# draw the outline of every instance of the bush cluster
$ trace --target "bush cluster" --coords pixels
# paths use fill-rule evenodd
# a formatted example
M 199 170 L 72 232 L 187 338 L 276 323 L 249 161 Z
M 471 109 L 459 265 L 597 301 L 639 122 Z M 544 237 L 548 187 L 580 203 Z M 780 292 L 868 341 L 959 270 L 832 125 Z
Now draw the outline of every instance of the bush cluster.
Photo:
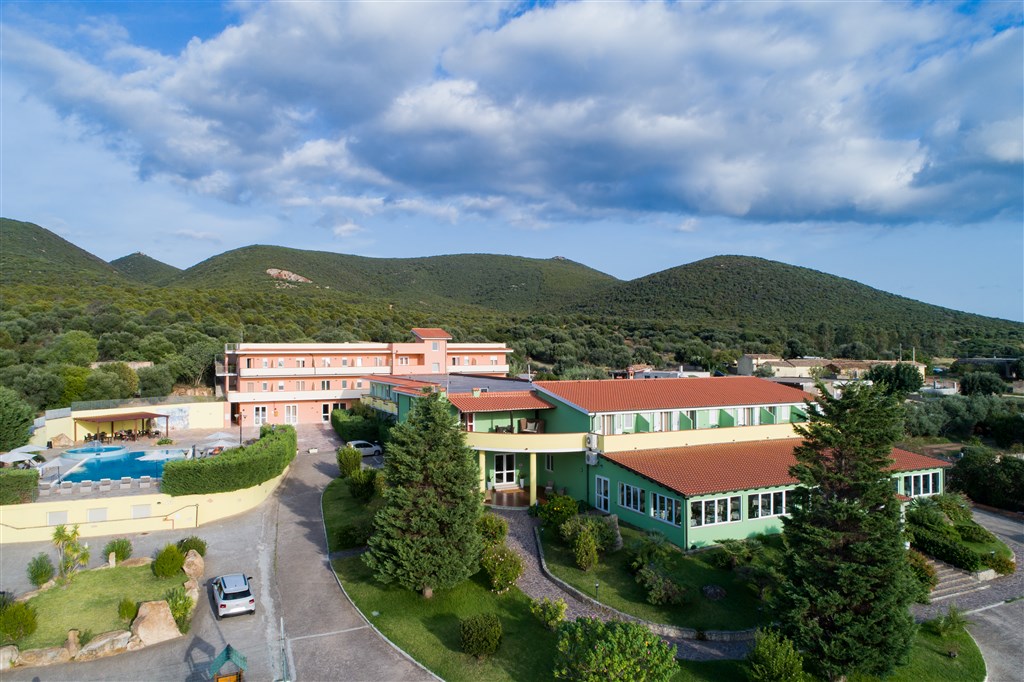
M 812 678 L 803 671 L 803 656 L 797 651 L 793 643 L 776 630 L 757 630 L 754 646 L 747 657 L 747 671 L 750 682 L 801 682 Z
M 159 552 L 152 565 L 152 569 L 155 576 L 163 578 L 175 577 L 182 570 L 184 562 L 184 556 L 175 544 L 168 544 Z
M 647 566 L 638 571 L 635 578 L 636 582 L 644 588 L 647 592 L 646 600 L 652 605 L 680 605 L 686 602 L 685 588 L 679 585 L 652 566 Z
M 907 555 L 908 562 L 920 588 L 917 601 L 921 603 L 928 603 L 930 593 L 937 585 L 939 581 L 937 574 L 933 566 L 929 563 L 924 555 L 914 550 L 908 550 Z
M 175 587 L 166 594 L 165 597 L 172 615 L 179 630 L 183 634 L 187 634 L 190 628 L 190 617 L 194 604 L 192 599 L 185 591 L 183 587 Z
M 985 528 L 975 523 L 957 523 L 954 527 L 961 539 L 967 542 L 982 543 L 987 543 L 995 541 L 996 537 Z
M 377 471 L 373 469 L 360 469 L 352 472 L 346 480 L 352 498 L 361 503 L 366 504 L 372 499 L 376 491 L 375 486 L 375 480 L 377 475 Z
M 341 477 L 345 478 L 351 475 L 352 473 L 361 469 L 362 459 L 362 453 L 354 448 L 346 446 L 338 448 L 337 453 L 337 461 Z
M 585 529 L 592 534 L 597 547 L 597 552 L 604 552 L 609 550 L 616 544 L 617 536 L 617 517 L 604 517 L 581 515 L 577 515 L 564 522 L 559 528 L 560 535 L 567 545 L 574 546 L 577 536 Z
M 590 524 L 585 524 L 576 535 L 573 541 L 573 550 L 576 563 L 579 568 L 584 572 L 588 572 L 598 564 L 598 547 L 594 532 Z
M 495 653 L 499 646 L 503 632 L 501 623 L 497 615 L 493 613 L 483 613 L 463 619 L 460 623 L 460 637 L 462 650 L 466 653 L 480 658 Z
M 495 514 L 488 512 L 484 512 L 479 518 L 477 522 L 477 527 L 485 546 L 491 546 L 503 543 L 508 533 L 508 524 L 505 519 Z
M 656 532 L 648 532 L 643 536 L 631 542 L 627 549 L 627 555 L 630 561 L 630 566 L 634 572 L 638 571 L 647 566 L 660 563 L 667 558 L 670 547 L 665 536 Z
M 343 441 L 362 440 L 373 442 L 381 440 L 381 427 L 377 420 L 353 414 L 346 410 L 334 410 L 331 414 L 331 422 L 335 431 Z
M 56 570 L 50 557 L 44 553 L 40 553 L 34 557 L 28 564 L 27 571 L 30 582 L 38 588 L 55 577 Z
M 164 466 L 161 491 L 174 496 L 226 492 L 253 487 L 280 475 L 293 459 L 297 449 L 296 433 L 293 427 L 288 425 L 276 425 L 275 430 L 267 430 L 266 434 L 253 444 L 245 447 L 228 450 L 215 457 L 197 459 L 168 461 Z
M 205 557 L 207 549 L 207 544 L 204 540 L 197 536 L 189 536 L 178 541 L 177 546 L 182 555 L 187 555 L 189 550 L 195 550 L 201 557 Z
M 339 527 L 336 532 L 336 545 L 337 549 L 348 549 L 365 546 L 368 542 L 373 532 L 373 526 L 370 519 L 355 523 L 345 524 Z
M 925 528 L 914 528 L 912 546 L 925 554 L 970 572 L 980 571 L 982 564 L 981 559 L 978 554 L 961 541 L 951 539 Z
M 129 538 L 116 538 L 107 542 L 102 551 L 102 556 L 105 560 L 113 552 L 117 563 L 121 563 L 131 557 L 133 549 Z
M 646 627 L 637 623 L 616 621 L 603 622 L 595 618 L 578 618 L 574 621 L 563 623 L 558 630 L 559 635 L 554 673 L 555 679 L 588 681 L 597 680 L 626 680 L 638 682 L 668 681 L 677 670 L 675 646 L 670 646 Z
M 571 497 L 567 495 L 554 495 L 544 504 L 539 507 L 538 513 L 545 525 L 554 528 L 560 528 L 562 524 L 579 513 L 578 503 Z
M 507 545 L 503 544 L 493 545 L 485 549 L 481 557 L 481 564 L 488 576 L 493 590 L 498 593 L 503 593 L 513 586 L 522 574 L 524 569 L 521 557 Z
M 15 469 L 5 468 L 0 470 L 0 505 L 16 504 L 34 502 L 38 494 L 39 471 L 35 469 Z
M 554 631 L 564 619 L 567 611 L 567 604 L 564 599 L 559 598 L 553 601 L 545 596 L 543 599 L 537 599 L 531 600 L 531 613 L 548 629 Z
M 1016 570 L 1016 565 L 1014 561 L 1006 557 L 992 554 L 983 557 L 982 561 L 984 565 L 994 570 L 1001 575 L 1012 575 Z
M 136 617 L 138 613 L 138 603 L 129 597 L 123 597 L 118 604 L 118 614 L 120 619 L 126 623 L 131 623 Z
M 31 635 L 36 631 L 38 623 L 35 609 L 26 602 L 5 601 L 0 604 L 0 644 L 4 645 L 18 642 L 22 639 Z
M 954 524 L 973 523 L 973 513 L 971 509 L 970 503 L 966 496 L 961 493 L 942 493 L 944 494 L 935 495 L 930 498 Z

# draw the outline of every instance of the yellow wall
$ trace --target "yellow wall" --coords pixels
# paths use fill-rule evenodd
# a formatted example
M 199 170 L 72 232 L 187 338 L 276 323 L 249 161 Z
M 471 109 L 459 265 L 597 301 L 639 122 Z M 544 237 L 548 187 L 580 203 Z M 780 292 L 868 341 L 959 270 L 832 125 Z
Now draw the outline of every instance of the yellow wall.
M 167 413 L 173 415 L 169 421 L 170 435 L 173 439 L 175 430 L 190 429 L 223 429 L 232 427 L 228 410 L 228 403 L 220 401 L 130 407 L 126 406 L 114 408 L 74 411 L 73 416 L 47 420 L 45 426 L 34 433 L 30 441 L 31 444 L 43 446 L 59 434 L 75 439 L 75 418 L 96 417 L 111 414 L 133 412 Z M 77 428 L 77 442 L 84 441 L 84 434 L 110 430 L 110 423 L 97 423 L 79 422 Z M 137 421 L 115 422 L 115 429 L 137 428 Z M 164 431 L 164 418 L 153 418 L 153 426 Z
M 634 450 L 657 449 L 723 443 L 759 441 L 763 440 L 797 438 L 792 425 L 786 424 L 735 427 L 614 435 L 603 435 L 599 437 L 599 449 L 603 452 L 617 452 Z
M 506 452 L 579 452 L 585 449 L 585 433 L 535 434 L 511 434 L 483 432 L 468 432 L 466 436 L 466 442 L 469 447 L 479 450 Z
M 175 497 L 157 492 L 119 497 L 54 496 L 36 503 L 0 506 L 0 544 L 50 540 L 54 527 L 48 524 L 48 513 L 67 511 L 67 525 L 79 524 L 81 537 L 90 537 L 199 527 L 255 508 L 267 499 L 287 473 L 287 469 L 280 476 L 254 487 L 238 491 L 205 495 L 192 495 Z M 89 523 L 89 510 L 105 508 L 107 521 Z M 133 507 L 149 505 L 149 516 L 133 519 Z

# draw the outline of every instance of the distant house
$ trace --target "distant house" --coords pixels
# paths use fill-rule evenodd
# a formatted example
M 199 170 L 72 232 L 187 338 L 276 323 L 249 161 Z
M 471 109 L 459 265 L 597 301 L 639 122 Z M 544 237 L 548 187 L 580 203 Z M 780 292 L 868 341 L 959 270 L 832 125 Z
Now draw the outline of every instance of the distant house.
M 861 360 L 814 358 L 796 358 L 786 360 L 770 354 L 744 354 L 738 361 L 738 374 L 745 376 L 752 376 L 762 367 L 769 367 L 773 372 L 773 376 L 779 378 L 792 378 L 809 379 L 813 377 L 812 372 L 819 372 L 824 376 L 837 379 L 857 379 L 864 378 L 871 368 L 878 365 L 895 365 L 902 362 L 894 360 Z M 910 361 L 902 361 L 918 370 L 924 380 L 926 364 Z
M 650 365 L 641 365 L 631 365 L 624 370 L 615 370 L 611 372 L 613 379 L 642 379 L 665 378 L 710 378 L 711 373 L 695 367 L 681 365 L 676 369 L 657 370 Z

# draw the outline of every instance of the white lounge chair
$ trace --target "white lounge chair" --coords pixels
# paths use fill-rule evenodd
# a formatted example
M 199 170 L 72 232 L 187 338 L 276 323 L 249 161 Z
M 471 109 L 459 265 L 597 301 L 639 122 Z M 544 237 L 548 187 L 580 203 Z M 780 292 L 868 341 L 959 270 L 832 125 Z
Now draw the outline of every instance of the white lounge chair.
M 100 492 L 105 492 L 111 490 L 112 483 L 111 479 L 107 478 L 102 478 L 99 483 L 99 488 Z
M 80 485 L 80 491 L 84 493 L 91 492 L 93 483 L 91 480 L 83 480 Z
M 131 477 L 121 477 L 120 485 L 121 489 L 131 489 L 133 481 Z
M 150 476 L 142 476 L 140 479 L 140 488 L 147 489 L 151 487 L 151 482 L 152 480 Z

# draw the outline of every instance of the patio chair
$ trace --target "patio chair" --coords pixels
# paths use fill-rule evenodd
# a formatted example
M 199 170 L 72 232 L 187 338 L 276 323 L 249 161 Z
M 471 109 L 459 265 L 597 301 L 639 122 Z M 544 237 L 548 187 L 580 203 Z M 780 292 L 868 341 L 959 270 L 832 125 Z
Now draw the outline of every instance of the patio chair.
M 152 480 L 150 476 L 142 476 L 140 479 L 139 488 L 147 489 L 151 487 L 151 482 Z
M 121 478 L 120 485 L 122 489 L 130 489 L 133 483 L 133 479 L 127 476 Z
M 555 490 L 555 486 L 554 481 L 548 480 L 545 487 L 545 492 L 546 496 L 550 496 L 554 494 Z
M 49 496 L 52 491 L 51 484 L 45 483 L 40 482 L 38 492 L 39 496 Z
M 104 479 L 100 479 L 99 488 L 100 492 L 106 492 L 111 490 L 112 483 L 111 479 L 107 478 L 102 478 Z
M 83 493 L 87 493 L 92 491 L 92 487 L 93 483 L 91 480 L 83 480 L 80 485 L 80 491 Z
M 73 492 L 74 483 L 68 481 L 63 481 L 61 484 L 61 492 L 67 494 Z

